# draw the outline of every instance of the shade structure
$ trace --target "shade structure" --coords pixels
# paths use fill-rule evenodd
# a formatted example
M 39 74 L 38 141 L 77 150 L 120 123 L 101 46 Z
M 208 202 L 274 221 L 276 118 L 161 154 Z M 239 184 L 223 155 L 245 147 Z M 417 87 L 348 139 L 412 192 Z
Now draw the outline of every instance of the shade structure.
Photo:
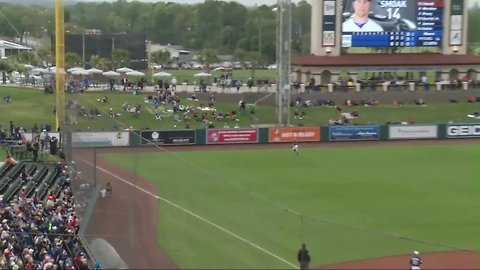
M 201 72 L 199 73 L 197 73 L 192 76 L 196 77 L 208 77 L 213 76 L 209 73 Z
M 25 64 L 23 65 L 26 69 L 30 69 L 34 68 L 34 66 L 29 64 Z
M 127 76 L 138 77 L 142 77 L 146 75 L 142 72 L 136 71 L 129 71 L 131 72 L 127 72 L 126 74 Z
M 212 70 L 213 71 L 222 71 L 227 70 L 223 67 L 218 67 Z
M 115 71 L 122 73 L 126 73 L 134 71 L 134 70 L 131 69 L 126 67 L 122 67 L 124 68 L 120 68 Z
M 103 72 L 103 75 L 107 77 L 117 77 L 121 75 L 120 73 L 113 71 L 106 71 L 108 72 Z
M 171 77 L 172 75 L 172 74 L 165 72 L 162 71 L 162 72 L 155 73 L 154 76 L 155 77 Z
M 90 74 L 101 74 L 104 72 L 101 70 L 96 68 L 93 68 L 89 69 L 86 71 Z

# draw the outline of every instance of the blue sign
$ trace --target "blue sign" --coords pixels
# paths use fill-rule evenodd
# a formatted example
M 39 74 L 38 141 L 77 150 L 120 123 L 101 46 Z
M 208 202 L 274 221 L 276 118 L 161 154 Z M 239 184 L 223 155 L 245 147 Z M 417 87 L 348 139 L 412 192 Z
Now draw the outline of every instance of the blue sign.
M 329 131 L 329 141 L 342 141 L 363 140 L 379 140 L 380 134 L 380 130 L 379 126 L 330 126 Z

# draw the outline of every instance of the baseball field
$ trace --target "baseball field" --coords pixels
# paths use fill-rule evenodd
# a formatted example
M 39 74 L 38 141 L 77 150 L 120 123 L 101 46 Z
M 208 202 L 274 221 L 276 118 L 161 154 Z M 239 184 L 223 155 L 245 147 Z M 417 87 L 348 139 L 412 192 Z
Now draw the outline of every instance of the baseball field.
M 477 141 L 455 140 L 441 143 L 419 142 L 301 144 L 298 157 L 287 145 L 214 146 L 206 151 L 208 147 L 112 149 L 99 150 L 97 168 L 100 181 L 112 181 L 116 191 L 113 198 L 100 201 L 94 220 L 100 221 L 90 231 L 107 236 L 128 263 L 131 252 L 137 251 L 135 265 L 187 268 L 252 268 L 289 269 L 297 267 L 296 252 L 302 243 L 306 243 L 312 255 L 312 267 L 339 267 L 339 263 L 356 262 L 355 266 L 344 266 L 348 268 L 395 269 L 408 267 L 408 259 L 401 258 L 415 250 L 433 257 L 425 260 L 425 269 L 476 269 L 480 264 L 478 236 L 480 232 L 480 219 L 478 157 L 480 149 Z M 368 260 L 390 256 L 388 261 L 377 263 Z

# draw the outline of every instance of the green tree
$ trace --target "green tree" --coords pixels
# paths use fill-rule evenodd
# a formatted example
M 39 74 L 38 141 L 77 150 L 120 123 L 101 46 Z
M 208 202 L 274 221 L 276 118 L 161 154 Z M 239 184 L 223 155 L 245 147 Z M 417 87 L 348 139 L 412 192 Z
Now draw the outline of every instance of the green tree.
M 13 67 L 16 71 L 20 73 L 24 73 L 27 69 L 24 64 L 18 63 L 13 66 Z
M 3 72 L 9 72 L 13 71 L 13 67 L 9 61 L 5 59 L 1 59 L 0 62 L 0 71 Z
M 38 58 L 33 51 L 23 51 L 19 53 L 18 58 L 18 62 L 23 64 L 27 64 L 34 65 L 34 66 L 38 65 Z
M 217 50 L 213 49 L 203 49 L 199 55 L 197 55 L 197 61 L 201 64 L 203 65 L 203 69 L 207 72 L 211 71 L 210 70 L 210 64 L 215 63 L 219 61 L 218 54 Z
M 262 68 L 266 65 L 267 57 L 264 55 L 258 52 L 247 52 L 245 56 L 245 61 L 250 63 L 251 77 L 253 79 L 255 79 L 255 70 L 261 68 Z
M 473 43 L 480 43 L 480 31 L 478 30 L 478 26 L 480 26 L 480 8 L 478 4 L 471 8 L 469 9 L 468 14 L 469 19 L 468 22 L 468 28 L 467 26 L 468 32 L 468 42 Z
M 72 52 L 67 52 L 65 55 L 65 63 L 66 69 L 68 69 L 74 67 L 83 66 L 81 57 L 77 54 Z
M 108 68 L 109 61 L 107 58 L 101 57 L 97 55 L 92 55 L 89 62 L 91 67 L 94 68 L 96 68 L 102 70 L 107 70 Z
M 120 68 L 124 66 L 129 66 L 130 62 L 129 52 L 123 49 L 114 49 L 112 52 L 112 67 L 115 69 Z
M 243 69 L 248 68 L 247 63 L 248 59 L 247 55 L 248 53 L 242 49 L 237 49 L 236 51 L 235 49 L 234 55 L 235 59 L 241 63 Z
M 52 63 L 54 59 L 51 48 L 49 45 L 43 45 L 41 46 L 36 48 L 36 55 L 39 59 L 39 61 L 44 61 L 48 63 Z
M 153 53 L 152 52 L 151 58 L 152 62 L 158 64 L 162 65 L 162 68 L 171 62 L 171 59 L 170 52 L 166 50 L 161 50 Z

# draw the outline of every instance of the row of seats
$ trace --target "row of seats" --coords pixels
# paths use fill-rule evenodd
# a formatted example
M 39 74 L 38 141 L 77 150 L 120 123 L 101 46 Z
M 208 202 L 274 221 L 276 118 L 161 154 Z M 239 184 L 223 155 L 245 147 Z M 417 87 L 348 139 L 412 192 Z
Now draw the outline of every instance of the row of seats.
M 92 258 L 86 255 L 86 249 L 78 235 L 79 223 L 76 213 L 72 190 L 70 187 L 69 174 L 65 166 L 56 166 L 20 161 L 14 165 L 4 164 L 0 167 L 0 225 L 1 248 L 3 252 L 0 256 L 0 269 L 91 269 Z

